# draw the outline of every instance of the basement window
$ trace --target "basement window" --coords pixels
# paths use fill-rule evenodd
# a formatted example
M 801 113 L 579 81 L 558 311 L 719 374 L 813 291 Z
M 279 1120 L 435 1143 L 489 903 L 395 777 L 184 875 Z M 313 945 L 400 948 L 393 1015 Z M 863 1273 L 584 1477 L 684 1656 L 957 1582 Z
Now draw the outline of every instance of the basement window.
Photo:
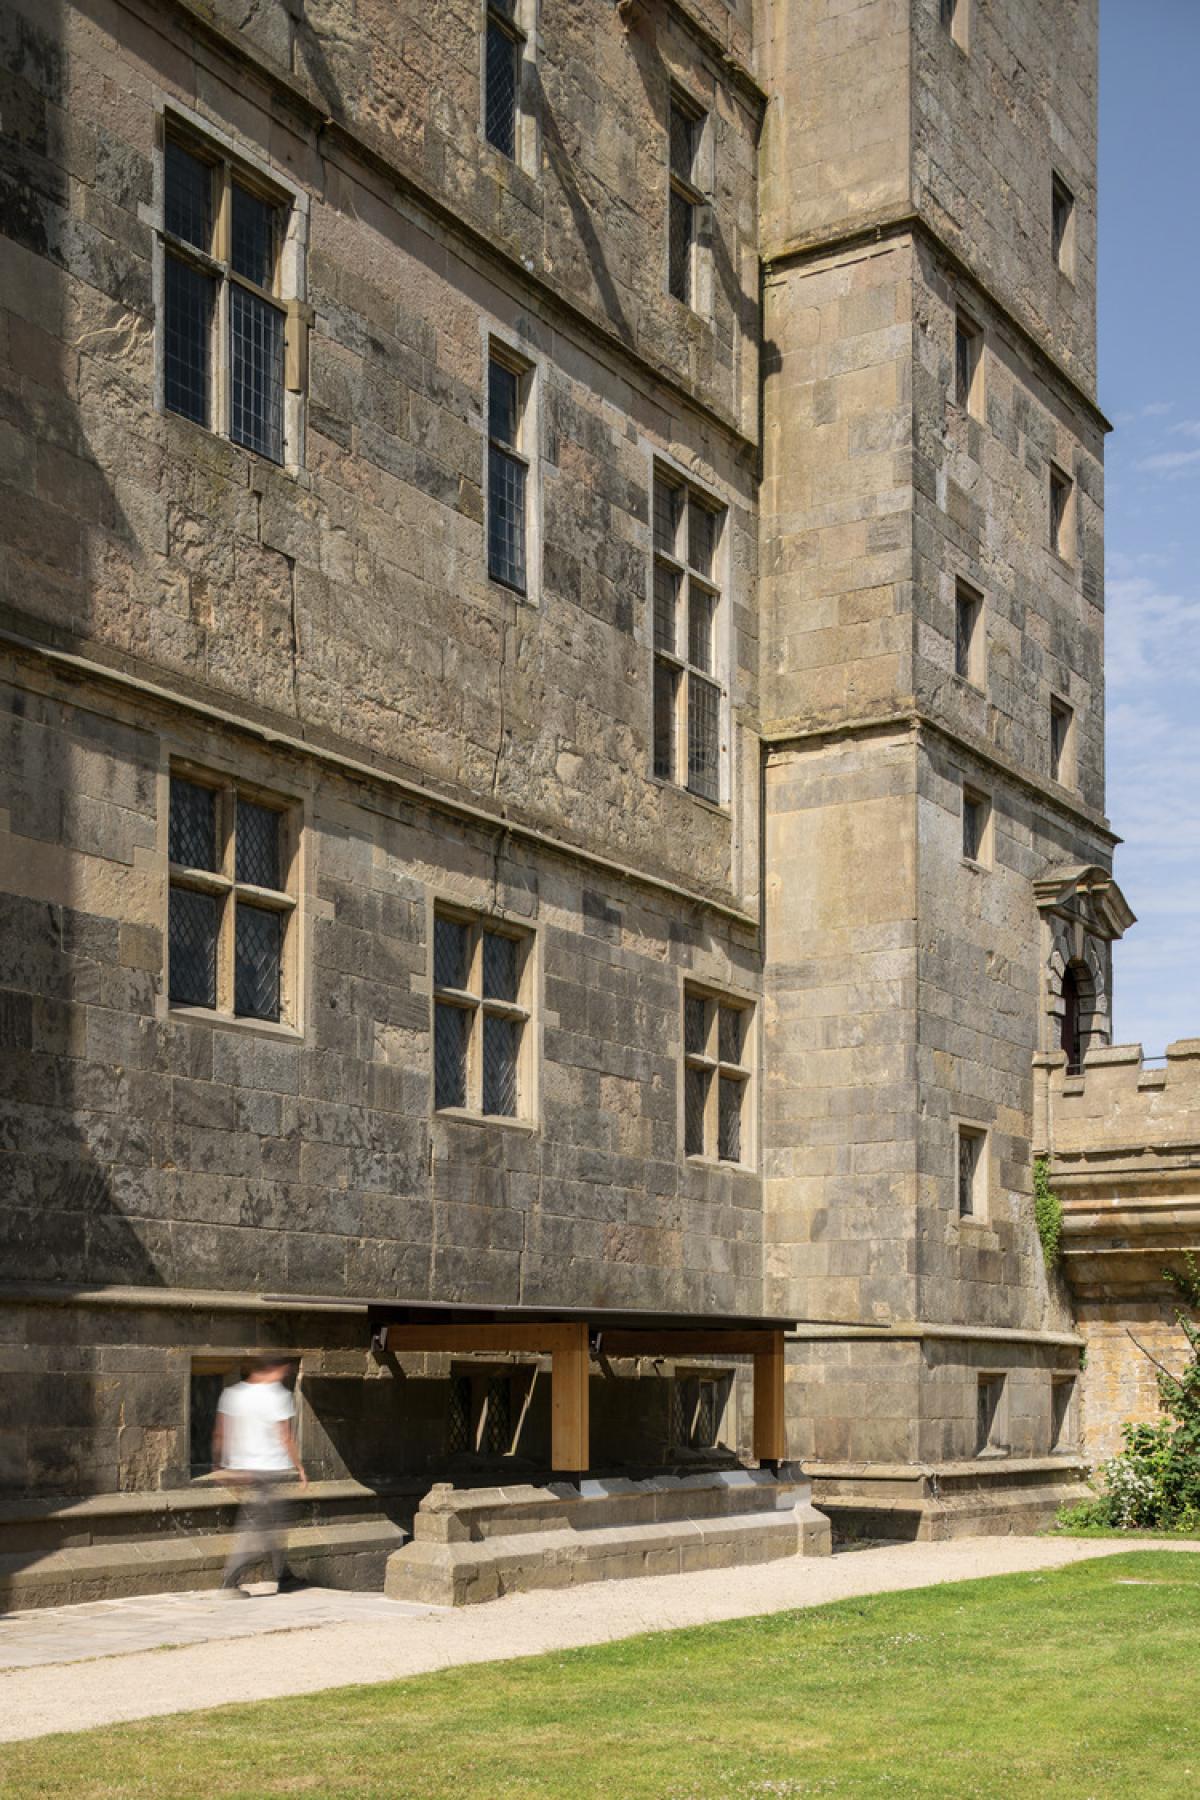
M 688 1450 L 712 1450 L 720 1445 L 733 1382 L 732 1371 L 710 1371 L 678 1371 L 672 1383 L 671 1404 L 671 1443 L 674 1448 Z
M 977 1377 L 976 1456 L 1001 1455 L 1007 1452 L 1006 1401 L 1006 1377 L 1002 1374 L 988 1374 Z
M 1070 1453 L 1076 1446 L 1075 1411 L 1076 1378 L 1071 1375 L 1053 1375 L 1051 1382 L 1051 1420 L 1050 1443 L 1051 1453 Z

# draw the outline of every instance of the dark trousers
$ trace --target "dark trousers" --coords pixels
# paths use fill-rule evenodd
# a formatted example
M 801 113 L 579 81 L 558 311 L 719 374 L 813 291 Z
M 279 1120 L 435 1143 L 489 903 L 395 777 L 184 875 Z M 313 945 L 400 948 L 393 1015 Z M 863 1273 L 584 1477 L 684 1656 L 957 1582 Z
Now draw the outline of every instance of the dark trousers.
M 272 1578 L 278 1583 L 284 1570 L 284 1525 L 286 1509 L 286 1486 L 292 1479 L 290 1472 L 244 1471 L 233 1475 L 232 1482 L 240 1492 L 240 1503 L 234 1545 L 226 1564 L 222 1586 L 235 1587 L 242 1572 L 253 1565 L 268 1561 Z

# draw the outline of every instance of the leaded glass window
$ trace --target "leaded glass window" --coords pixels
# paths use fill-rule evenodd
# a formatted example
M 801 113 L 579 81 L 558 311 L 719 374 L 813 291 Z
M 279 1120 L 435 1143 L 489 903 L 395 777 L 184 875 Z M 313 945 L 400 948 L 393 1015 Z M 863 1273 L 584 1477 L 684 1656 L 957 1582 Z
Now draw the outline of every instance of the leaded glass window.
M 488 567 L 491 578 L 523 594 L 527 586 L 527 496 L 528 460 L 522 448 L 524 414 L 528 371 L 520 371 L 493 353 L 488 362 Z
M 507 157 L 516 159 L 520 118 L 521 74 L 525 37 L 518 24 L 516 0 L 489 0 L 485 23 L 483 120 L 484 134 L 488 142 Z
M 165 147 L 162 245 L 164 270 L 162 336 L 164 406 L 278 463 L 284 455 L 285 340 L 288 308 L 280 293 L 280 265 L 289 207 L 280 199 L 258 190 L 217 147 L 198 138 L 169 136 Z
M 172 773 L 168 824 L 169 890 L 168 925 L 169 996 L 172 1004 L 202 1008 L 233 1017 L 292 1022 L 287 971 L 296 901 L 290 887 L 292 859 L 288 809 L 242 793 L 226 780 Z
M 688 306 L 695 306 L 696 274 L 695 264 L 700 211 L 704 203 L 704 196 L 698 183 L 698 163 L 703 134 L 704 116 L 683 96 L 672 94 L 669 110 L 668 137 L 669 180 L 667 234 L 667 292 Z
M 657 777 L 683 785 L 713 802 L 720 802 L 724 693 L 720 678 L 722 609 L 718 569 L 724 514 L 683 481 L 660 470 L 655 473 L 653 499 L 654 541 L 654 589 L 653 770 Z
M 494 928 L 489 922 L 438 912 L 434 922 L 434 1105 L 437 1110 L 463 1110 L 490 1117 L 513 1118 L 529 1115 L 529 1081 L 524 1069 L 529 1021 L 528 935 Z
M 690 1157 L 703 1157 L 722 1162 L 742 1164 L 749 1162 L 751 1056 L 750 1007 L 718 995 L 687 989 L 684 995 L 684 1064 L 683 1075 L 684 1153 Z

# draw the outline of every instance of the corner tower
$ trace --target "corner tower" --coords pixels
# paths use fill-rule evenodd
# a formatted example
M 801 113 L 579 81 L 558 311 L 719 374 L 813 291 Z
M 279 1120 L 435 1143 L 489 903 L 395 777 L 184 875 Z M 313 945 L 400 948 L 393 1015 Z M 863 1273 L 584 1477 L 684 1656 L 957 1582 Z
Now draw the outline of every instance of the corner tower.
M 1102 419 L 1095 401 L 1096 0 L 1047 9 L 1036 0 L 879 0 L 848 15 L 812 0 L 762 8 L 761 76 L 771 99 L 762 150 L 765 381 L 762 582 L 767 944 L 764 1150 L 768 1304 L 814 1320 L 791 1365 L 793 1448 L 812 1463 L 823 1505 L 867 1519 L 881 1506 L 923 1533 L 1046 1514 L 1072 1478 L 1079 1338 L 1044 1269 L 1031 1202 L 1032 1057 L 1076 1032 L 1079 1045 L 1108 1041 L 1109 942 L 1124 913 L 1086 904 L 1112 863 L 1103 769 Z

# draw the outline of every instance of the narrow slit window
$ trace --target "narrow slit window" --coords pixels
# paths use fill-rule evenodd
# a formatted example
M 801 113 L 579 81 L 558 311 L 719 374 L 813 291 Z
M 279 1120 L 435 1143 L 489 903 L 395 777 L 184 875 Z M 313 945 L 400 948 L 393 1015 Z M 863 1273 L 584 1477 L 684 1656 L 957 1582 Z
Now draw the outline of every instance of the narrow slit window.
M 983 687 L 984 640 L 982 623 L 983 607 L 982 596 L 961 581 L 956 588 L 955 655 L 955 671 L 958 676 L 978 687 Z
M 967 48 L 968 16 L 970 0 L 938 0 L 939 21 L 942 27 L 949 35 L 954 43 L 965 52 Z
M 684 1065 L 683 1069 L 684 1155 L 733 1164 L 749 1163 L 750 1101 L 752 1074 L 750 1063 L 750 1008 L 719 996 L 684 990 Z
M 1071 523 L 1073 484 L 1069 476 L 1052 464 L 1049 474 L 1049 532 L 1051 549 L 1061 558 L 1069 561 L 1071 549 Z
M 1053 697 L 1050 706 L 1050 772 L 1053 779 L 1065 785 L 1071 785 L 1073 778 L 1073 712 L 1068 703 Z
M 1051 1378 L 1051 1406 L 1050 1445 L 1051 1453 L 1067 1453 L 1075 1447 L 1074 1408 L 1076 1381 L 1073 1376 L 1056 1376 Z
M 492 353 L 488 368 L 488 566 L 490 578 L 523 595 L 527 590 L 527 493 L 529 462 L 523 451 L 524 419 L 529 374 Z
M 699 221 L 704 195 L 698 183 L 698 167 L 704 122 L 703 115 L 682 97 L 673 94 L 669 110 L 669 162 L 667 287 L 670 294 L 685 305 L 694 307 L 696 302 L 696 261 Z
M 486 15 L 484 42 L 484 135 L 492 146 L 510 159 L 516 160 L 520 127 L 521 75 L 525 38 L 517 19 L 517 0 L 489 0 Z
M 976 1455 L 999 1454 L 1005 1449 L 1004 1420 L 1005 1376 L 1001 1374 L 979 1375 L 977 1386 Z
M 985 1158 L 986 1134 L 982 1129 L 961 1125 L 957 1129 L 957 1204 L 959 1217 L 983 1217 L 986 1213 L 984 1186 L 986 1162 Z
M 658 778 L 686 786 L 692 792 L 716 803 L 721 802 L 725 696 L 721 673 L 722 592 L 717 579 L 723 514 L 680 480 L 656 471 L 653 494 L 654 546 L 653 585 L 653 771 Z
M 172 773 L 168 823 L 168 988 L 170 1004 L 206 1009 L 223 1015 L 263 1021 L 295 1023 L 288 971 L 296 913 L 289 808 L 263 802 L 226 783 Z
M 987 796 L 972 789 L 964 787 L 962 801 L 962 852 L 964 857 L 973 863 L 984 864 L 988 861 L 990 815 L 990 803 Z
M 169 135 L 164 149 L 162 373 L 164 408 L 221 434 L 274 462 L 283 462 L 285 445 L 285 353 L 289 308 L 281 294 L 281 256 L 290 207 L 280 198 L 258 190 L 215 146 Z
M 982 416 L 982 402 L 983 332 L 971 319 L 959 310 L 955 323 L 955 398 L 958 405 L 975 417 Z
M 1056 173 L 1052 179 L 1051 206 L 1051 239 L 1053 260 L 1060 271 L 1069 278 L 1074 277 L 1075 231 L 1076 202 L 1072 191 Z
M 530 1004 L 529 936 L 495 928 L 488 921 L 437 912 L 434 922 L 433 966 L 434 1004 L 434 1108 L 498 1118 L 530 1117 L 532 1109 L 527 1065 L 531 1011 Z

